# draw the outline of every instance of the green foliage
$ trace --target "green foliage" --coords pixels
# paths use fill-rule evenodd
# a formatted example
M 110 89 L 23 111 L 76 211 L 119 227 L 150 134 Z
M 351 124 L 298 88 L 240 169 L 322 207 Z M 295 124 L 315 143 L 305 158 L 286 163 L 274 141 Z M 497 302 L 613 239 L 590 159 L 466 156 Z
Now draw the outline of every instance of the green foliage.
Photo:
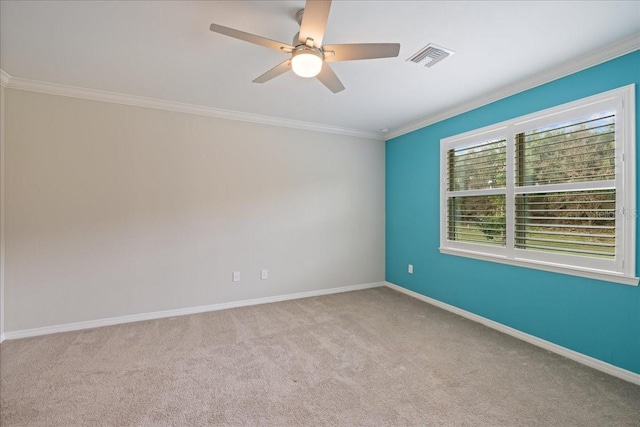
M 485 235 L 487 239 L 492 240 L 497 237 L 504 239 L 506 231 L 506 218 L 503 211 L 501 209 L 492 212 L 487 215 L 481 216 L 478 218 L 481 225 L 483 234 Z

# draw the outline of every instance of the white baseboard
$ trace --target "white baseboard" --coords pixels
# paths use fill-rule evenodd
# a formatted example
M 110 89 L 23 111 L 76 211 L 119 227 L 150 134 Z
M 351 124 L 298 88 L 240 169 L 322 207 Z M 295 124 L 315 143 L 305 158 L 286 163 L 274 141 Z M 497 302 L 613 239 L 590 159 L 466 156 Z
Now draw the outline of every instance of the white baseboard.
M 7 331 L 0 335 L 0 343 L 7 340 L 31 337 L 56 333 L 74 331 L 133 322 L 179 316 L 282 301 L 312 297 L 367 289 L 385 286 L 435 306 L 482 324 L 486 326 L 575 361 L 603 372 L 635 384 L 640 385 L 640 374 L 629 371 L 531 335 L 459 308 L 401 287 L 389 282 L 376 282 L 371 283 L 289 294 L 187 308 L 146 313 L 71 323 L 28 329 L 12 331 Z
M 367 289 L 385 286 L 385 281 L 364 284 L 296 293 L 216 304 L 138 314 L 78 322 L 5 332 L 3 338 L 7 340 L 31 337 L 56 333 L 74 331 L 133 322 L 194 314 L 248 306 L 326 295 Z
M 478 315 L 418 293 L 389 282 L 385 282 L 385 286 L 430 304 L 479 323 L 496 330 L 552 352 L 568 358 L 582 364 L 616 377 L 638 385 L 640 385 L 640 374 L 635 373 L 583 354 L 526 333 Z

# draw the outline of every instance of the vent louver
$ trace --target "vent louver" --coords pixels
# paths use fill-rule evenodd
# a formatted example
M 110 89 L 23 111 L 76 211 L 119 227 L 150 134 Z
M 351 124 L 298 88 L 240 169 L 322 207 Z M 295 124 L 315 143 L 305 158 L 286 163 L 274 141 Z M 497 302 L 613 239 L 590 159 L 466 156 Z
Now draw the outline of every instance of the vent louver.
M 430 67 L 455 53 L 448 49 L 433 44 L 429 44 L 423 48 L 413 55 L 406 60 L 417 64 L 421 64 L 426 67 Z

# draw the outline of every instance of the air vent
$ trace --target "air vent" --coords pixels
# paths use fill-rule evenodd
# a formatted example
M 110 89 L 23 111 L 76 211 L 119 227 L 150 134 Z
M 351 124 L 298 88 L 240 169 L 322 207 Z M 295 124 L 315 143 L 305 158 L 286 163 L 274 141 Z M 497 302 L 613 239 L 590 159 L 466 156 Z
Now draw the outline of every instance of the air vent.
M 421 64 L 427 67 L 430 67 L 441 61 L 449 56 L 453 55 L 455 52 L 445 48 L 433 44 L 429 44 L 420 50 L 415 54 L 406 60 L 413 62 L 417 64 Z

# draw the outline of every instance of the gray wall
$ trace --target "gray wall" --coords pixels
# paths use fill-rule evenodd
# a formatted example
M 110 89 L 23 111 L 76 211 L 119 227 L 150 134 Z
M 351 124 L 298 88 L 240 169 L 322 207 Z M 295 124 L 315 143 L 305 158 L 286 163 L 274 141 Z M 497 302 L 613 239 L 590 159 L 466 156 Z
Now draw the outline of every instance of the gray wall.
M 36 93 L 6 88 L 5 147 L 6 208 L 5 332 L 53 325 L 376 282 L 384 280 L 384 142 L 352 137 L 248 123 Z M 231 283 L 232 271 L 241 271 L 241 282 Z M 269 269 L 269 280 L 259 280 L 261 268 Z

